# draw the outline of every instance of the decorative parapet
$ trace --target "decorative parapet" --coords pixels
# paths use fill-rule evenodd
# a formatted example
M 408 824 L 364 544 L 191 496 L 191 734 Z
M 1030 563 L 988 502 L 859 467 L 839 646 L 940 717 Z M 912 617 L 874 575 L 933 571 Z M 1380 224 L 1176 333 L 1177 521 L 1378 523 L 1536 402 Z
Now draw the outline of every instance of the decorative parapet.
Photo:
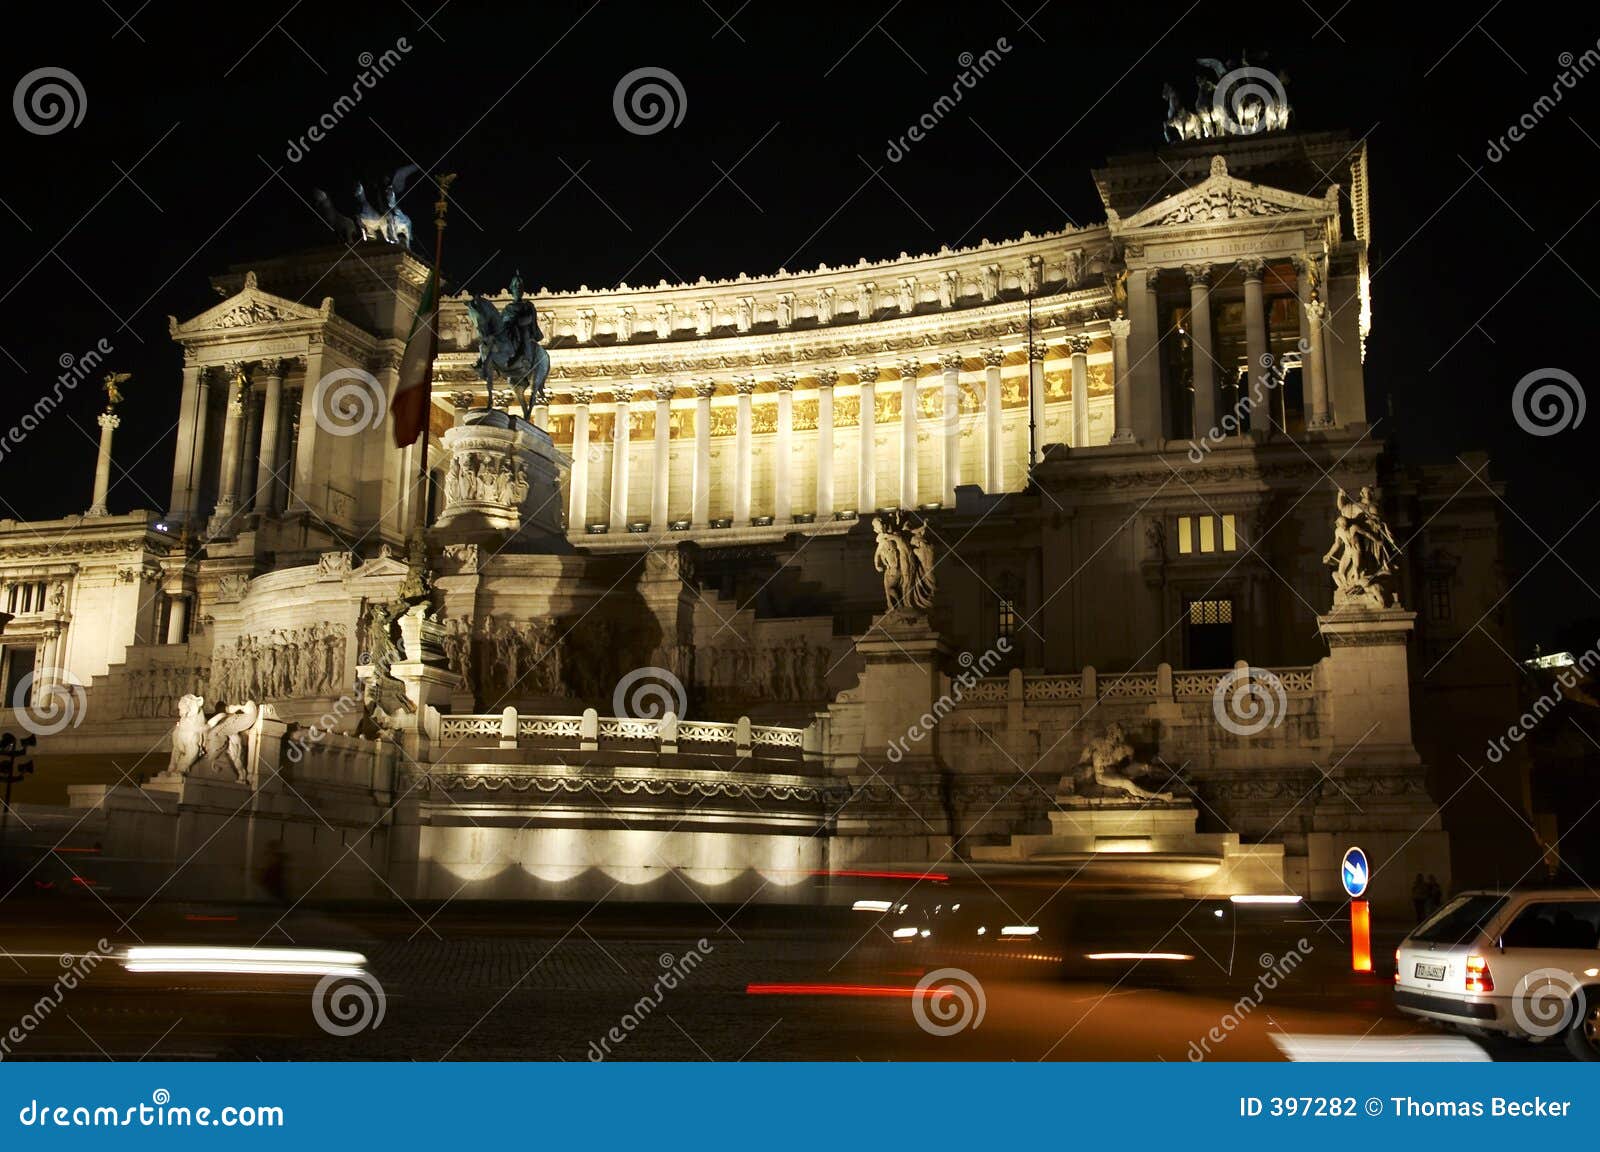
M 1223 682 L 1239 674 L 1239 669 L 1175 671 L 1163 664 L 1155 671 L 1102 675 L 1090 666 L 1078 675 L 1038 674 L 1015 677 L 1021 691 L 1014 694 L 1010 677 L 983 678 L 961 694 L 960 706 L 1003 704 L 1018 699 L 1029 704 L 1073 703 L 1098 699 L 1144 702 L 1210 700 Z M 1313 695 L 1317 691 L 1314 666 L 1273 669 L 1251 668 L 1252 677 L 1274 676 L 1289 697 Z
M 599 717 L 591 708 L 581 715 L 519 715 L 510 707 L 500 714 L 478 715 L 449 715 L 441 718 L 440 737 L 446 751 L 452 746 L 479 747 L 487 746 L 556 748 L 577 751 L 604 749 L 672 753 L 686 746 L 688 751 L 741 756 L 763 755 L 768 758 L 800 759 L 807 746 L 805 729 L 751 724 L 746 717 L 737 722 L 681 721 L 669 714 L 661 718 Z

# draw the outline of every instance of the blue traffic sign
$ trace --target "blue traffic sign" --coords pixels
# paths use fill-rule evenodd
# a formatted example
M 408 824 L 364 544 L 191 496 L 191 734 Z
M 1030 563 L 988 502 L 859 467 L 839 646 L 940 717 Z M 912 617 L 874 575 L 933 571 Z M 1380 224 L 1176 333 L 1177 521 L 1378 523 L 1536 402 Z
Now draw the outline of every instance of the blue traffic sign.
M 1343 856 L 1340 873 L 1342 883 L 1350 899 L 1359 899 L 1367 889 L 1370 877 L 1367 857 L 1361 848 L 1352 845 Z

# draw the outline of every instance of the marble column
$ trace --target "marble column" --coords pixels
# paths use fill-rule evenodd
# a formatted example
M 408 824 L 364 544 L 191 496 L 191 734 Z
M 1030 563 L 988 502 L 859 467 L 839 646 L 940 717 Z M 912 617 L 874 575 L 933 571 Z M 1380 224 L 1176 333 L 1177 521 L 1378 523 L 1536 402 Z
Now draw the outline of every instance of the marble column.
M 1088 336 L 1080 334 L 1070 337 L 1071 366 L 1072 448 L 1088 447 L 1089 442 L 1088 357 L 1091 341 Z
M 271 360 L 263 368 L 264 387 L 259 448 L 255 477 L 254 511 L 258 517 L 275 515 L 281 507 L 278 496 L 280 486 L 277 470 L 280 457 L 280 441 L 282 425 L 282 388 L 284 369 L 281 361 Z
M 1113 340 L 1114 420 L 1113 444 L 1133 444 L 1136 440 L 1132 425 L 1131 389 L 1129 355 L 1129 337 L 1131 329 L 1131 320 L 1120 316 L 1109 321 Z
M 670 528 L 670 404 L 676 388 L 671 382 L 661 381 L 654 386 L 655 403 L 653 441 L 653 471 L 650 520 L 651 531 L 665 534 Z
M 920 366 L 918 362 L 909 360 L 899 363 L 899 372 L 901 383 L 901 433 L 899 506 L 905 509 L 914 509 L 918 506 L 917 437 L 919 415 L 917 381 Z
M 252 389 L 245 396 L 245 419 L 239 492 L 239 502 L 241 510 L 249 508 L 256 494 L 259 463 L 259 447 L 261 427 L 261 408 L 257 405 L 255 395 Z
M 453 427 L 461 427 L 465 425 L 475 399 L 471 392 L 463 391 L 456 391 L 451 393 L 450 398 L 453 410 Z
M 1029 349 L 1029 459 L 1030 467 L 1042 456 L 1043 440 L 1046 430 L 1044 362 L 1047 348 L 1043 342 L 1033 342 Z
M 946 508 L 955 508 L 955 487 L 961 483 L 960 468 L 960 451 L 961 447 L 959 375 L 964 359 L 958 351 L 941 355 L 942 383 L 942 420 L 941 424 L 942 466 L 941 500 Z
M 574 408 L 574 419 L 572 443 L 572 464 L 569 481 L 569 496 L 568 533 L 582 535 L 587 531 L 588 521 L 589 423 L 589 407 L 593 397 L 592 389 L 576 388 L 572 393 Z
M 185 491 L 183 497 L 183 519 L 188 522 L 203 520 L 204 516 L 200 506 L 204 484 L 210 401 L 210 368 L 202 366 L 195 369 L 194 386 L 194 407 L 189 428 L 190 446 L 185 469 Z M 180 439 L 179 456 L 183 454 L 182 443 Z
M 113 433 L 120 423 L 120 419 L 109 406 L 98 418 L 100 429 L 92 503 L 86 514 L 90 517 L 102 517 L 108 515 L 107 500 L 112 454 Z
M 1328 399 L 1328 388 L 1324 344 L 1324 327 L 1328 310 L 1313 291 L 1311 298 L 1306 307 L 1309 323 L 1309 348 L 1303 357 L 1308 370 L 1302 373 L 1306 381 L 1307 429 L 1325 429 L 1333 426 Z
M 1216 428 L 1216 390 L 1209 291 L 1211 274 L 1209 265 L 1185 265 L 1190 288 L 1189 332 L 1192 352 L 1193 426 L 1189 434 L 1197 439 L 1211 436 Z
M 549 407 L 547 402 L 540 402 L 533 407 L 533 426 L 542 431 L 548 432 L 549 424 Z
M 983 351 L 985 367 L 984 420 L 985 428 L 985 490 L 989 495 L 1004 491 L 1002 375 L 1004 352 L 999 347 Z
M 817 371 L 818 399 L 816 434 L 816 488 L 815 515 L 818 522 L 832 520 L 834 513 L 834 389 L 838 374 L 836 370 L 827 368 Z
M 326 480 L 318 484 L 316 463 L 318 438 L 320 429 L 316 409 L 316 386 L 322 377 L 324 352 L 321 343 L 312 343 L 304 360 L 304 375 L 300 394 L 293 478 L 293 502 L 296 509 L 321 510 L 321 493 L 326 491 Z M 313 505 L 313 494 L 319 497 Z
M 1244 290 L 1247 372 L 1247 387 L 1239 402 L 1240 430 L 1258 404 L 1264 408 L 1259 430 L 1270 428 L 1272 410 L 1267 386 L 1270 376 L 1268 364 L 1269 335 L 1265 309 L 1263 283 L 1266 262 L 1259 258 L 1248 258 L 1239 262 L 1244 279 Z M 1250 430 L 1257 430 L 1256 423 L 1250 419 Z
M 171 489 L 167 510 L 168 519 L 174 521 L 185 520 L 187 512 L 186 499 L 190 485 L 190 449 L 193 442 L 198 381 L 204 370 L 197 365 L 185 363 L 182 374 L 177 446 L 174 455 Z
M 711 428 L 711 399 L 717 389 L 714 381 L 704 380 L 694 386 L 697 399 L 694 430 L 695 446 L 692 487 L 692 523 L 697 528 L 705 528 L 709 523 L 711 476 L 710 434 Z
M 875 445 L 875 423 L 876 409 L 875 386 L 880 371 L 873 365 L 857 366 L 856 373 L 859 389 L 858 435 L 859 439 L 858 462 L 857 509 L 858 515 L 869 516 L 877 510 Z
M 791 373 L 781 373 L 777 378 L 777 417 L 775 438 L 773 476 L 774 494 L 773 515 L 775 524 L 785 524 L 792 521 L 791 466 L 793 419 L 793 391 L 797 378 Z
M 1160 339 L 1158 297 L 1160 269 L 1130 268 L 1127 288 L 1130 329 L 1127 369 L 1129 404 L 1132 413 L 1130 424 L 1135 438 L 1152 442 L 1168 435 L 1168 427 L 1163 421 L 1164 402 L 1158 346 Z
M 166 640 L 168 644 L 183 643 L 185 636 L 188 607 L 188 597 L 183 594 L 169 594 Z
M 623 383 L 615 387 L 612 464 L 609 521 L 609 532 L 622 533 L 628 531 L 628 492 L 630 477 L 630 405 L 632 384 Z
M 758 383 L 753 377 L 742 377 L 735 380 L 734 386 L 737 395 L 735 451 L 736 455 L 734 509 L 733 519 L 736 525 L 748 525 L 751 515 L 752 469 L 753 444 L 752 429 L 752 395 Z
M 210 528 L 213 533 L 226 528 L 236 509 L 241 452 L 241 429 L 245 401 L 249 386 L 241 368 L 228 387 L 227 409 L 222 448 L 222 458 L 219 479 L 219 494 Z

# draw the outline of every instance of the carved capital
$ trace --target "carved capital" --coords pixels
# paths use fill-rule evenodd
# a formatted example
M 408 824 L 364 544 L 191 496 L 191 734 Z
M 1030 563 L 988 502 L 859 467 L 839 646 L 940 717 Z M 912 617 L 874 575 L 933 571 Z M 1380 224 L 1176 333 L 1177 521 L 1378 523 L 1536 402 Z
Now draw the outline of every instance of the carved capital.
M 1109 321 L 1110 330 L 1114 338 L 1121 340 L 1127 339 L 1131 333 L 1131 320 L 1125 317 L 1119 317 Z
M 915 360 L 904 360 L 897 365 L 898 374 L 903 381 L 910 381 L 914 383 L 920 372 L 920 363 Z
M 464 411 L 471 408 L 475 399 L 474 394 L 468 391 L 455 391 L 450 394 L 451 403 L 458 411 Z
M 984 350 L 982 354 L 985 365 L 989 368 L 1000 368 L 1004 365 L 1005 351 L 1000 348 L 990 348 Z
M 1263 279 L 1266 267 L 1266 263 L 1264 259 L 1257 257 L 1247 257 L 1237 261 L 1246 281 L 1259 281 Z
M 670 381 L 657 381 L 653 387 L 653 393 L 656 400 L 662 402 L 670 402 L 676 394 L 676 385 Z
M 120 417 L 108 409 L 100 414 L 97 422 L 102 429 L 115 430 L 120 424 Z
M 1191 287 L 1209 287 L 1211 280 L 1211 266 L 1204 264 L 1187 264 L 1182 267 Z
M 571 397 L 573 404 L 582 407 L 586 407 L 593 401 L 594 391 L 592 388 L 584 387 L 577 387 L 572 390 Z
M 714 380 L 707 379 L 696 382 L 693 386 L 696 396 L 701 400 L 708 400 L 715 395 L 718 385 Z
M 793 391 L 797 382 L 797 378 L 795 374 L 787 372 L 782 372 L 777 375 L 775 380 L 776 386 L 780 391 L 789 392 Z
M 749 396 L 756 390 L 758 382 L 754 376 L 742 376 L 736 378 L 733 383 L 735 392 L 741 396 Z
M 835 369 L 827 368 L 818 369 L 815 375 L 819 388 L 833 388 L 837 381 L 839 373 Z
M 869 386 L 875 384 L 879 377 L 880 371 L 878 367 L 871 365 L 858 365 L 855 369 L 855 374 L 859 384 Z
M 959 371 L 965 362 L 961 353 L 953 351 L 941 354 L 939 362 L 945 372 Z
M 1067 341 L 1071 352 L 1074 357 L 1087 356 L 1092 343 L 1091 337 L 1083 334 L 1077 334 L 1069 337 Z
M 1046 357 L 1047 347 L 1045 343 L 1041 342 L 1033 342 L 1028 349 L 1030 361 L 1037 362 L 1042 362 Z

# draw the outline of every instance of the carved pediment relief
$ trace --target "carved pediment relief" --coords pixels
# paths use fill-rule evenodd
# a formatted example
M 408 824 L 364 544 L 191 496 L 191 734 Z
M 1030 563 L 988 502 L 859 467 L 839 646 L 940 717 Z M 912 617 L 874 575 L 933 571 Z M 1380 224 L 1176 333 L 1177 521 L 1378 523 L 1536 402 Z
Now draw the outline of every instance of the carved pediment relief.
M 332 297 L 324 298 L 320 308 L 314 308 L 265 292 L 258 287 L 254 271 L 246 274 L 243 288 L 237 293 L 188 321 L 181 323 L 169 316 L 169 329 L 172 336 L 263 327 L 309 320 L 328 319 L 333 313 Z
M 1338 185 L 1330 186 L 1325 198 L 1306 196 L 1236 178 L 1228 174 L 1224 158 L 1217 156 L 1212 158 L 1210 174 L 1205 180 L 1173 196 L 1156 203 L 1125 219 L 1111 218 L 1114 230 L 1121 232 L 1255 218 L 1272 218 L 1298 214 L 1326 217 L 1337 213 Z

